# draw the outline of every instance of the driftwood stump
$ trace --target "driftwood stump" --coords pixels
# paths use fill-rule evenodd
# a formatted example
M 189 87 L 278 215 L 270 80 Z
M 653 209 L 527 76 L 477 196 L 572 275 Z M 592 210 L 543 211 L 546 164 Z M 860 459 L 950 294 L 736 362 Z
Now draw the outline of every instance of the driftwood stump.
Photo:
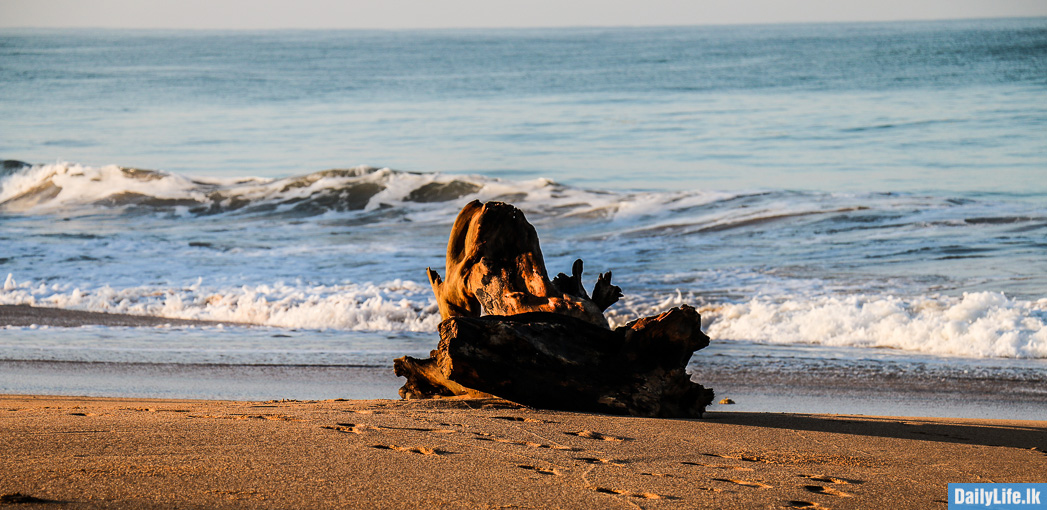
M 601 274 L 594 292 L 598 301 L 591 299 L 581 285 L 582 261 L 575 262 L 571 278 L 561 273 L 553 282 L 549 279 L 535 229 L 518 208 L 506 203 L 473 201 L 465 206 L 458 216 L 452 228 L 447 247 L 445 280 L 432 268 L 426 270 L 444 320 L 454 317 L 479 317 L 482 311 L 489 315 L 512 315 L 535 311 L 543 311 L 572 316 L 607 328 L 607 322 L 602 312 L 621 297 L 621 289 L 610 284 L 611 273 Z
M 685 368 L 693 352 L 708 345 L 709 339 L 700 329 L 701 318 L 695 309 L 687 305 L 610 330 L 602 312 L 620 298 L 621 290 L 611 284 L 611 272 L 600 274 L 591 297 L 582 286 L 582 260 L 574 262 L 571 277 L 562 273 L 550 281 L 535 231 L 518 208 L 500 202 L 474 203 L 467 204 L 456 220 L 448 242 L 446 280 L 431 269 L 427 270 L 444 321 L 439 325 L 440 343 L 427 360 L 404 356 L 393 363 L 396 374 L 408 380 L 400 390 L 401 398 L 435 398 L 463 395 L 477 397 L 496 396 L 536 407 L 664 417 L 700 417 L 713 398 L 713 391 L 691 381 Z

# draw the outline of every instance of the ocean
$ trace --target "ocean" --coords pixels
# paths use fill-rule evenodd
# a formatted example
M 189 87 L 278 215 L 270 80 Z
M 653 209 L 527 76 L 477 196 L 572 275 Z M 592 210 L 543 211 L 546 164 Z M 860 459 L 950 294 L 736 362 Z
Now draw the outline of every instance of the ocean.
M 686 302 L 698 308 L 714 344 L 691 359 L 695 379 L 739 400 L 738 409 L 789 411 L 918 411 L 923 415 L 1042 417 L 1047 406 L 1047 18 L 961 21 L 640 28 L 387 31 L 173 31 L 0 29 L 0 303 L 244 323 L 252 327 L 79 328 L 9 327 L 0 330 L 0 392 L 206 398 L 397 398 L 390 360 L 404 354 L 423 356 L 436 345 L 439 316 L 424 268 L 442 268 L 447 236 L 457 212 L 470 200 L 511 202 L 536 226 L 550 273 L 565 272 L 582 257 L 589 283 L 609 269 L 626 296 L 607 313 L 615 326 Z M 862 386 L 883 389 L 855 398 L 785 402 L 777 396 L 814 379 L 859 374 Z M 898 399 L 900 381 L 956 396 L 937 412 L 924 401 Z M 745 377 L 785 379 L 771 389 Z M 973 387 L 983 394 L 979 404 L 962 403 Z

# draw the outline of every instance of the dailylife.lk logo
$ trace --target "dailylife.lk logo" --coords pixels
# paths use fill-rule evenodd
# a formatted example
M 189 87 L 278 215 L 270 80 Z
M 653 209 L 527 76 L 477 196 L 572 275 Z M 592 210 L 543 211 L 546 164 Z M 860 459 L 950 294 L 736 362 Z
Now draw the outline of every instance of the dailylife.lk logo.
M 1047 510 L 1047 483 L 950 483 L 948 488 L 949 494 L 948 501 L 950 510 L 986 509 L 1001 510 Z

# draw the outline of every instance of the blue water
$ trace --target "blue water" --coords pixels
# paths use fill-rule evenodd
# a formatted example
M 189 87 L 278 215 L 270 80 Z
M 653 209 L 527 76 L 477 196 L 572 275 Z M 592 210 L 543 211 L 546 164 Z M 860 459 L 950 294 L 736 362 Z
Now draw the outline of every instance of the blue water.
M 316 332 L 304 366 L 377 366 L 389 347 L 411 354 L 440 321 L 423 268 L 442 266 L 447 233 L 458 210 L 469 200 L 505 200 L 520 206 L 538 229 L 550 272 L 566 271 L 577 256 L 585 259 L 587 279 L 610 268 L 627 297 L 608 311 L 615 325 L 686 302 L 698 307 L 714 342 L 735 343 L 751 354 L 806 348 L 812 359 L 859 359 L 885 349 L 913 356 L 976 360 L 1028 374 L 1047 358 L 1047 18 L 1004 20 L 659 28 L 395 31 L 226 31 L 0 30 L 0 159 L 11 160 L 0 172 L 0 302 L 172 317 L 214 319 Z M 0 362 L 213 363 L 212 352 L 235 365 L 298 363 L 300 345 L 260 331 L 231 329 L 181 335 L 9 328 L 0 332 Z
M 277 177 L 361 164 L 422 172 L 478 173 L 501 177 L 550 177 L 567 184 L 605 189 L 733 189 L 754 187 L 836 191 L 953 191 L 1044 192 L 1044 87 L 1047 82 L 1047 19 L 1016 20 L 663 28 L 411 31 L 276 31 L 256 32 L 168 31 L 10 30 L 0 33 L 0 113 L 3 117 L 0 155 L 39 164 L 61 160 L 93 165 L 117 164 L 193 175 Z

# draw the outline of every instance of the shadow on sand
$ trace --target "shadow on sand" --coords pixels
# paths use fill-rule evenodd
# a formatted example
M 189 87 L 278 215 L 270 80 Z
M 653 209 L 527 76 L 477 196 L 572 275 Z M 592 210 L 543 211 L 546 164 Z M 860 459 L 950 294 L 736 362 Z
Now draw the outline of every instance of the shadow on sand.
M 1000 446 L 1027 449 L 1035 449 L 1047 453 L 1047 422 L 1002 420 L 997 423 L 987 424 L 982 420 L 936 418 L 876 417 L 841 415 L 818 415 L 775 413 L 708 412 L 704 419 L 716 422 L 750 426 L 871 436 L 990 446 Z

